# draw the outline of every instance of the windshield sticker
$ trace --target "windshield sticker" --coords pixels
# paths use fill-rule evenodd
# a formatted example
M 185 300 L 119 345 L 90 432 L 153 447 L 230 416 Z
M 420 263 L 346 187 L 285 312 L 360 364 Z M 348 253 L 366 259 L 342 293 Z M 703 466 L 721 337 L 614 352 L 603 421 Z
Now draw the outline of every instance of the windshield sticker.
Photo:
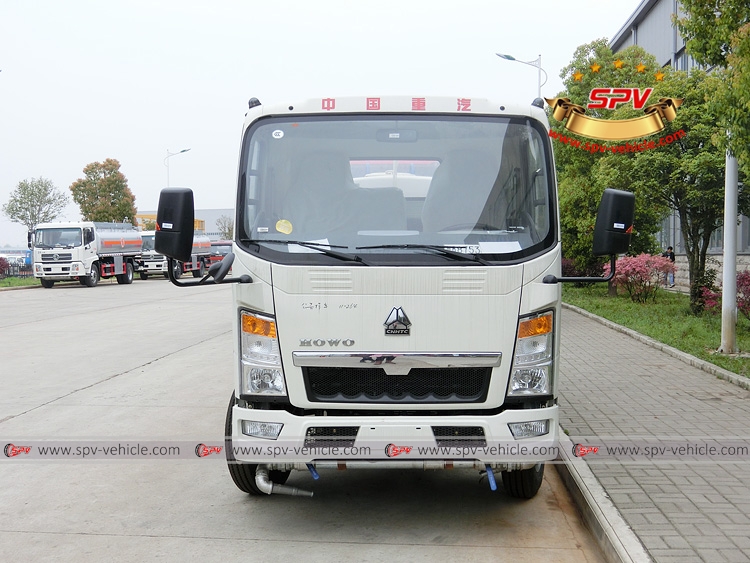
M 523 249 L 518 241 L 488 241 L 488 242 L 479 242 L 480 253 L 493 254 L 501 254 L 515 252 Z
M 272 137 L 275 139 L 280 139 L 284 137 L 284 132 L 281 130 L 274 130 L 272 133 Z
M 293 227 L 290 221 L 283 219 L 276 222 L 275 228 L 279 232 L 285 234 L 291 234 L 293 230 Z
M 464 254 L 476 254 L 480 253 L 480 245 L 466 245 L 464 246 L 442 246 L 446 250 L 456 252 Z
M 328 239 L 319 239 L 321 240 L 304 241 L 314 244 L 320 245 L 320 250 L 317 248 L 303 246 L 296 244 L 290 243 L 288 246 L 288 252 L 293 253 L 317 253 L 321 250 L 330 250 L 329 242 Z

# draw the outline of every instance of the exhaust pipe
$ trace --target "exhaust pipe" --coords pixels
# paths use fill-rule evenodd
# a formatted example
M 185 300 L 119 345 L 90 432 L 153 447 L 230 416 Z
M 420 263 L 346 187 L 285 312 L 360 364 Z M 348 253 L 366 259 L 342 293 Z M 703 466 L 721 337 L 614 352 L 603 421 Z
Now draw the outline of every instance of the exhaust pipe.
M 312 497 L 314 492 L 304 490 L 294 487 L 274 483 L 269 479 L 268 470 L 266 466 L 257 466 L 255 477 L 255 483 L 259 490 L 266 494 L 280 494 L 294 496 L 301 496 Z

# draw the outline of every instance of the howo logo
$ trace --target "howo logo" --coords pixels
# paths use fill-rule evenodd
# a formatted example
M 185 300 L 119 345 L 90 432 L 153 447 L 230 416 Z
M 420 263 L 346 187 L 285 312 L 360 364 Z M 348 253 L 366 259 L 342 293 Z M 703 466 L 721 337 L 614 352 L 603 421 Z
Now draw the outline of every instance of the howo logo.
M 343 346 L 350 347 L 354 345 L 355 341 L 351 339 L 343 339 L 345 340 L 337 339 L 300 339 L 300 346 L 315 347 L 323 347 L 327 345 L 333 347 L 339 346 L 340 343 Z
M 384 324 L 385 328 L 385 335 L 409 335 L 411 323 L 404 310 L 400 307 L 394 307 L 390 313 Z

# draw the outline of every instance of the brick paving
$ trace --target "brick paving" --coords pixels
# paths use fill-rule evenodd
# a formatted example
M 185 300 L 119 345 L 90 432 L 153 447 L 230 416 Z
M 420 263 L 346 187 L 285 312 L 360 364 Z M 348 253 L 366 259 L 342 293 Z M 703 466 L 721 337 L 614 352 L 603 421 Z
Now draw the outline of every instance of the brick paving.
M 750 392 L 696 368 L 572 310 L 564 309 L 562 316 L 561 356 L 559 390 L 562 426 L 575 444 L 585 437 L 602 437 L 617 443 L 647 444 L 651 438 L 665 440 L 671 443 L 700 443 L 701 439 L 712 437 L 730 438 L 750 444 Z M 656 562 L 727 562 L 750 561 L 750 463 L 747 456 L 742 460 L 687 458 L 651 460 L 641 458 L 596 460 L 594 454 L 583 457 L 615 505 Z

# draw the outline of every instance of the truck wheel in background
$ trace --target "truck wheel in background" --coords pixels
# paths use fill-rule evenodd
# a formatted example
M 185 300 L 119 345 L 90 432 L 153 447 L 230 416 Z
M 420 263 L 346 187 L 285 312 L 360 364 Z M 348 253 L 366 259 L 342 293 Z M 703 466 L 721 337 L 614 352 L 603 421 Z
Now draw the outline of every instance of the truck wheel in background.
M 233 453 L 232 446 L 232 409 L 236 402 L 234 392 L 233 392 L 230 400 L 226 417 L 225 428 L 225 453 L 230 476 L 237 487 L 243 492 L 254 495 L 263 495 L 264 493 L 257 488 L 255 481 L 255 475 L 258 464 L 251 464 L 236 460 Z M 290 475 L 290 471 L 270 470 L 269 477 L 272 482 L 278 484 L 284 484 Z
M 134 272 L 133 270 L 133 266 L 131 262 L 127 262 L 125 268 L 125 274 L 120 274 L 116 276 L 117 282 L 119 284 L 131 284 L 133 281 L 133 276 Z
M 140 279 L 144 281 L 148 279 L 148 274 L 144 272 L 139 272 L 139 275 Z
M 198 278 L 202 278 L 205 274 L 206 270 L 205 266 L 205 262 L 201 259 L 199 262 L 199 269 L 197 270 L 193 270 L 192 273 L 193 277 Z
M 536 495 L 542 483 L 544 471 L 544 463 L 539 463 L 530 469 L 511 471 L 502 471 L 502 480 L 504 489 L 508 495 L 515 498 L 530 499 Z
M 41 285 L 45 288 L 52 288 L 54 284 L 54 280 L 50 280 L 42 278 L 39 280 L 41 281 Z
M 85 285 L 88 287 L 94 287 L 97 285 L 100 276 L 99 271 L 99 264 L 95 261 L 91 266 L 88 276 L 86 276 L 85 281 Z
M 182 275 L 183 272 L 182 263 L 176 260 L 173 261 L 174 266 L 173 267 L 173 271 L 175 279 L 180 279 Z

